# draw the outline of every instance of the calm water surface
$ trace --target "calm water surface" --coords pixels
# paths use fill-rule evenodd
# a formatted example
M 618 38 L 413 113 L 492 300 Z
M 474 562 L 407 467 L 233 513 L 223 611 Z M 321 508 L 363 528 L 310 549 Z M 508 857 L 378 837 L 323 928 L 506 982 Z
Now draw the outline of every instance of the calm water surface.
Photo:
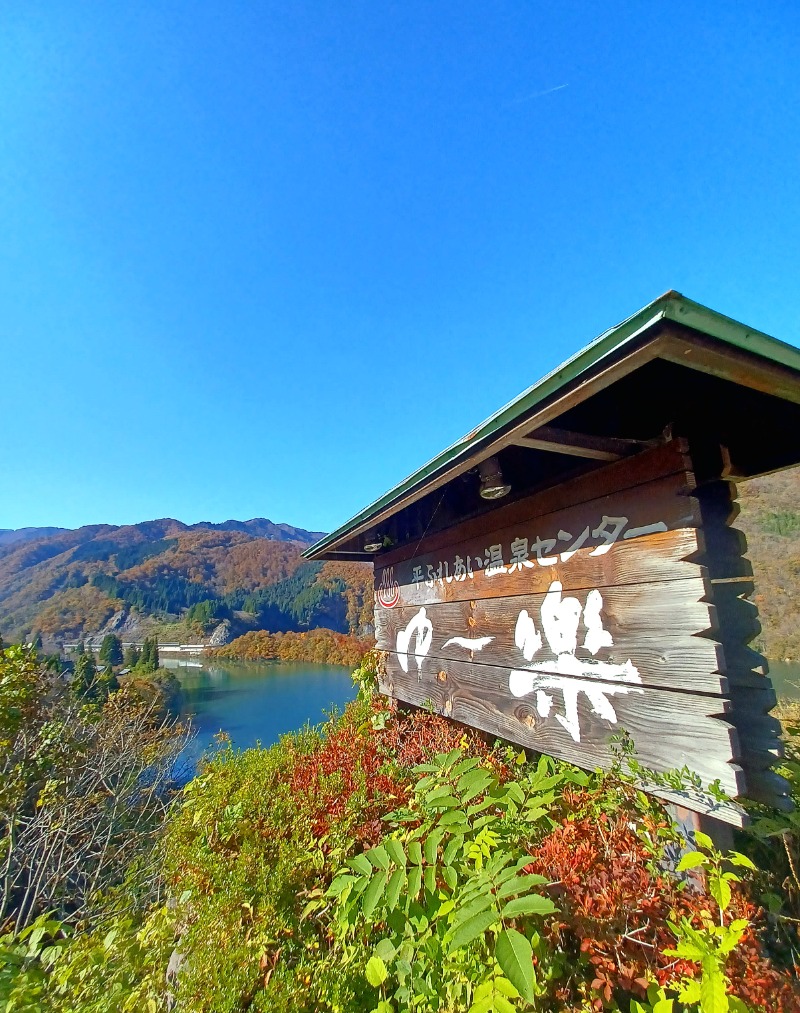
M 164 658 L 161 664 L 175 671 L 181 682 L 184 695 L 184 713 L 191 716 L 198 735 L 190 750 L 195 761 L 212 742 L 219 730 L 227 732 L 236 748 L 248 748 L 260 744 L 266 746 L 275 743 L 282 734 L 299 729 L 306 723 L 315 724 L 325 719 L 325 712 L 334 706 L 341 708 L 357 694 L 351 679 L 351 667 L 302 663 L 204 662 L 198 667 L 198 662 Z
M 236 748 L 249 748 L 259 743 L 267 747 L 277 741 L 282 734 L 299 729 L 306 723 L 315 724 L 325 719 L 325 712 L 335 706 L 341 708 L 355 696 L 350 667 L 297 663 L 215 662 L 209 663 L 165 658 L 161 663 L 175 671 L 181 681 L 184 694 L 184 714 L 192 716 L 197 735 L 188 758 L 194 763 L 212 743 L 215 735 L 221 730 L 227 732 Z M 770 676 L 778 696 L 800 699 L 800 663 L 771 661 Z

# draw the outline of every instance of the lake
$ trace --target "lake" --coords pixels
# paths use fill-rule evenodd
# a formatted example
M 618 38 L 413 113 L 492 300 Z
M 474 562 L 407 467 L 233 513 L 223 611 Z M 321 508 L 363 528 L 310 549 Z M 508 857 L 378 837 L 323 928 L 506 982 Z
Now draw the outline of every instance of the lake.
M 351 679 L 352 667 L 303 663 L 214 661 L 201 662 L 162 658 L 162 665 L 174 671 L 181 681 L 184 696 L 183 713 L 191 718 L 198 737 L 192 744 L 190 759 L 196 761 L 213 742 L 214 736 L 221 730 L 227 732 L 234 746 L 240 748 L 274 744 L 284 733 L 300 729 L 305 723 L 316 724 L 325 719 L 325 712 L 335 706 L 340 709 L 357 694 Z
M 796 700 L 800 698 L 800 662 L 769 661 L 769 676 L 772 681 L 777 696 Z
M 189 760 L 196 762 L 220 730 L 227 732 L 236 748 L 248 748 L 260 743 L 265 746 L 273 744 L 282 734 L 299 729 L 306 723 L 315 724 L 325 719 L 325 712 L 334 707 L 341 708 L 357 694 L 351 679 L 351 667 L 300 663 L 215 661 L 203 662 L 164 658 L 162 664 L 176 672 L 180 679 L 184 694 L 183 714 L 191 715 L 198 736 L 191 746 Z M 774 661 L 770 663 L 770 676 L 778 695 L 800 700 L 800 664 Z

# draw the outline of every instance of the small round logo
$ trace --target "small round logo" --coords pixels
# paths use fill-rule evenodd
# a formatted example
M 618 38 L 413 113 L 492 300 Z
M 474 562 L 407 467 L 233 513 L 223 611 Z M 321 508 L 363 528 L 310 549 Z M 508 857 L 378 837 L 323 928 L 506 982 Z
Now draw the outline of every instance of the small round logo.
M 388 567 L 383 570 L 380 585 L 377 592 L 377 599 L 380 605 L 386 608 L 392 608 L 397 604 L 400 598 L 400 589 L 398 583 L 394 580 L 393 567 Z

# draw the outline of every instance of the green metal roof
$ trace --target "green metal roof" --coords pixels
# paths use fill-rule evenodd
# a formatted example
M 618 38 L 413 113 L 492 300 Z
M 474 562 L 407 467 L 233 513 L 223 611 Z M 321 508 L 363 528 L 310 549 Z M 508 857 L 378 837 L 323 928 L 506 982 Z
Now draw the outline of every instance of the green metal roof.
M 800 372 L 800 350 L 786 343 L 736 321 L 672 291 L 668 291 L 633 315 L 602 334 L 479 425 L 342 525 L 306 550 L 304 556 L 314 558 L 380 513 L 407 493 L 470 454 L 476 445 L 489 440 L 569 383 L 579 378 L 597 363 L 622 348 L 659 321 L 670 320 L 772 361 Z

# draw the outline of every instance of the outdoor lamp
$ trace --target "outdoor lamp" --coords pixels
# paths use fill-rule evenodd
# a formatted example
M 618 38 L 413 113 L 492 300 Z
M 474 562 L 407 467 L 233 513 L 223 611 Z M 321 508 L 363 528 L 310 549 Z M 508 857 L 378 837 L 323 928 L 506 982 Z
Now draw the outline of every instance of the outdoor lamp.
M 479 494 L 483 498 L 489 500 L 502 498 L 510 492 L 512 486 L 504 480 L 501 468 L 497 457 L 493 456 L 479 463 L 478 469 L 480 480 Z

